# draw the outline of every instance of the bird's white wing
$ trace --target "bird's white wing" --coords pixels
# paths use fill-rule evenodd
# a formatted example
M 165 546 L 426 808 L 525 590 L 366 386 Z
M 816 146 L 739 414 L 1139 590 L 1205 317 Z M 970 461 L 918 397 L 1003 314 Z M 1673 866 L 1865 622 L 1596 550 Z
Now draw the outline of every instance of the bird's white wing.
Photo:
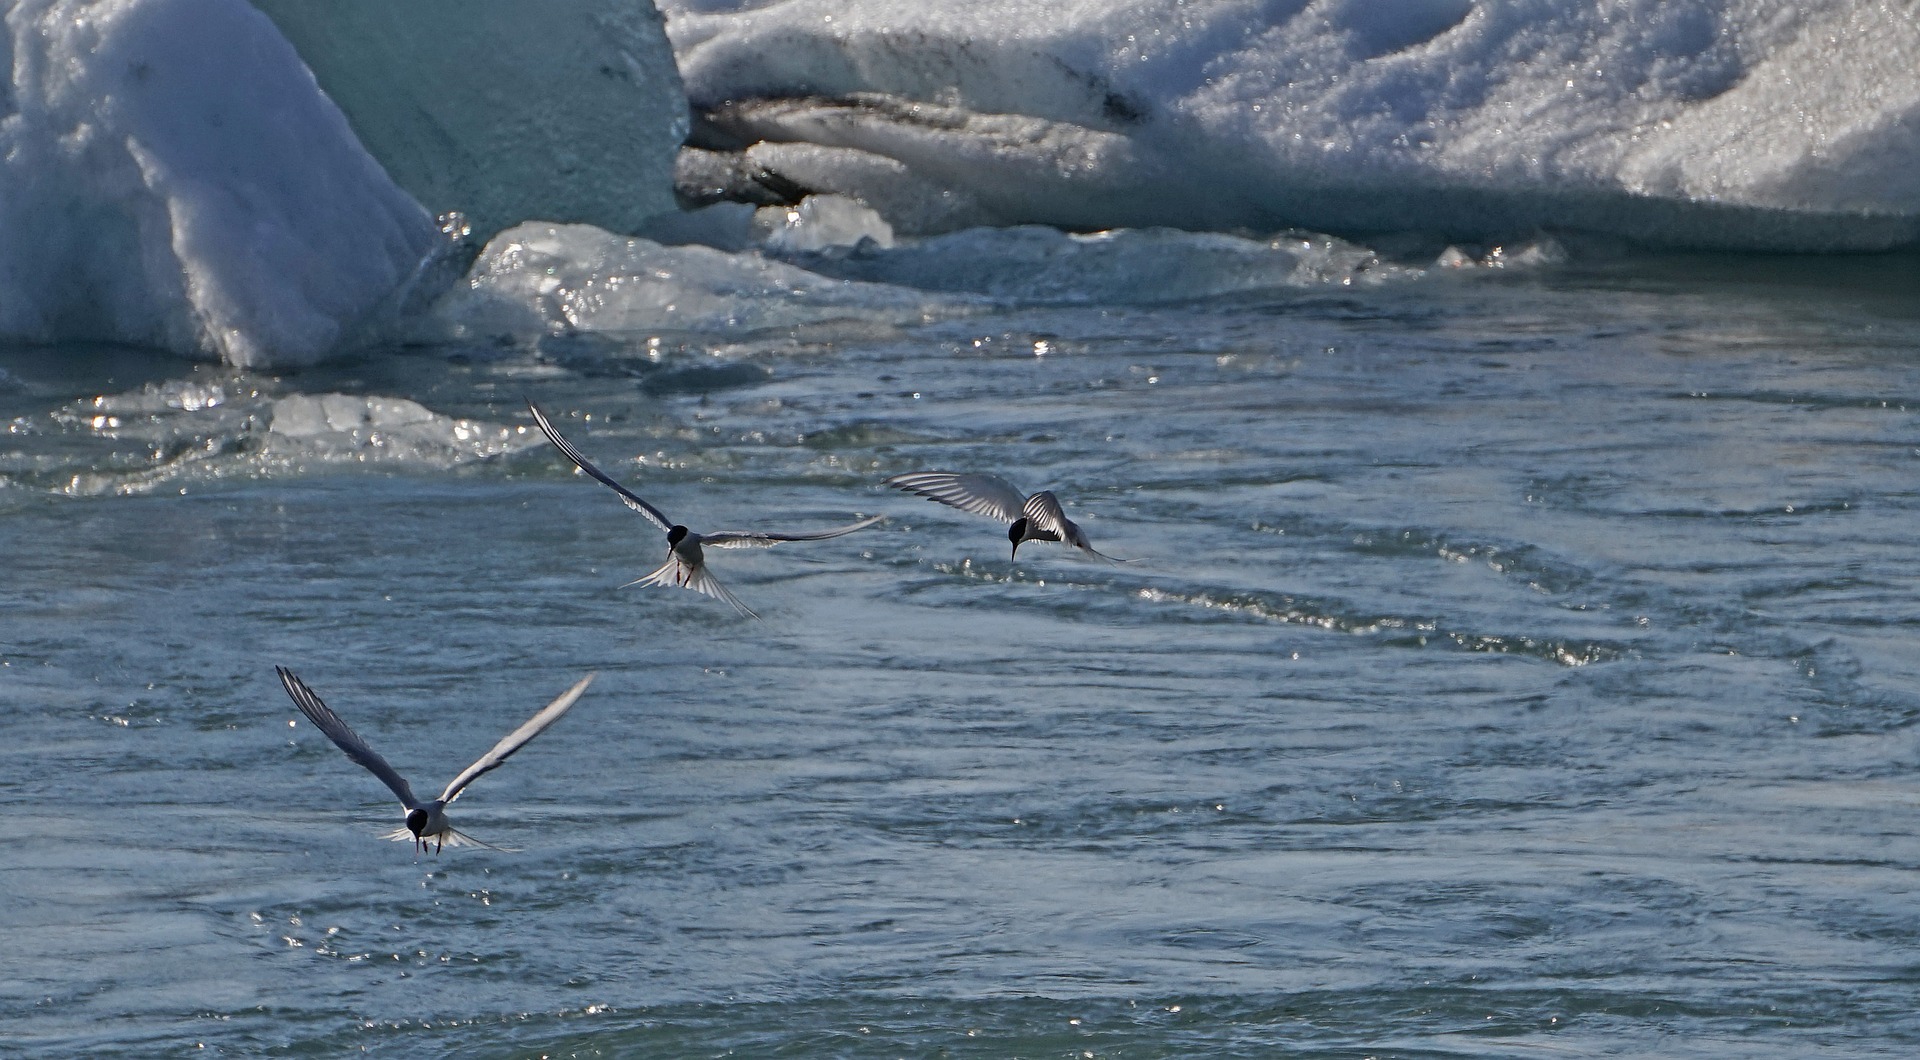
M 885 480 L 885 484 L 972 513 L 987 516 L 1010 524 L 1022 517 L 1026 496 L 1002 478 L 988 474 L 930 471 L 898 475 Z
M 589 674 L 504 738 L 450 782 L 441 796 L 443 803 L 452 803 L 473 780 L 497 767 L 561 717 L 574 703 L 594 679 L 595 674 Z
M 663 532 L 669 531 L 673 524 L 661 511 L 632 492 L 596 467 L 556 430 L 541 411 L 530 400 L 528 406 L 538 426 L 550 441 L 582 471 L 615 491 L 629 507 L 646 517 Z
M 785 542 L 823 540 L 848 534 L 871 526 L 884 520 L 885 516 L 875 516 L 848 525 L 820 531 L 783 533 L 779 532 L 723 531 L 712 533 L 701 533 L 700 540 L 702 546 L 729 549 L 768 547 Z
M 419 805 L 407 781 L 328 707 L 309 687 L 290 671 L 276 665 L 276 670 L 287 692 L 301 713 L 348 756 L 384 782 L 409 810 Z

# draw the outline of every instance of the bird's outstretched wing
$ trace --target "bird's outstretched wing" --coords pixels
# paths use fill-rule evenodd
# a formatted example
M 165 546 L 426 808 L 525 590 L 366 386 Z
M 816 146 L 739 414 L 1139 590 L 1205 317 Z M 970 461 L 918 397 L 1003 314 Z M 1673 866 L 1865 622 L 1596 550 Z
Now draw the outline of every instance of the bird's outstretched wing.
M 452 803 L 473 780 L 497 767 L 561 717 L 574 703 L 594 679 L 595 674 L 589 674 L 504 738 L 450 782 L 440 798 L 445 803 Z
M 409 810 L 419 805 L 407 781 L 328 707 L 310 688 L 288 669 L 276 666 L 276 670 L 287 692 L 299 710 L 317 728 L 334 742 L 347 756 L 383 781 Z
M 673 524 L 661 511 L 613 479 L 589 461 L 553 427 L 546 417 L 530 400 L 528 407 L 541 431 L 571 461 L 584 472 L 615 491 L 628 506 L 651 521 L 663 532 L 669 531 Z
M 1009 524 L 1022 517 L 1026 498 L 1017 488 L 997 476 L 988 474 L 929 471 L 898 475 L 885 480 L 885 484 L 972 513 L 987 516 Z
M 676 552 L 670 555 L 666 563 L 648 575 L 622 586 L 663 586 L 687 588 L 727 603 L 733 607 L 743 616 L 757 619 L 761 617 L 742 602 L 713 577 L 704 565 L 689 569 Z
M 884 520 L 885 516 L 877 515 L 854 523 L 826 530 L 784 533 L 780 532 L 724 531 L 700 534 L 701 546 L 729 549 L 768 547 L 785 542 L 822 540 L 845 535 L 866 528 Z

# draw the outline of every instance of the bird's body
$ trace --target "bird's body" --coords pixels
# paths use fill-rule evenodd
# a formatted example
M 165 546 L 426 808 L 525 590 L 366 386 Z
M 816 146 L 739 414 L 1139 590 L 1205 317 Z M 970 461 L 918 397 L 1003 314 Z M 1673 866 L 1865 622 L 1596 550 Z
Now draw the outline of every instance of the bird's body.
M 705 565 L 704 549 L 708 547 L 726 549 L 768 547 L 784 542 L 823 540 L 848 534 L 880 522 L 885 516 L 876 516 L 840 527 L 820 531 L 798 532 L 717 531 L 703 534 L 671 521 L 665 514 L 596 467 L 554 428 L 545 415 L 530 402 L 529 408 L 542 433 L 580 470 L 616 492 L 624 503 L 667 535 L 668 557 L 663 566 L 627 585 L 684 587 L 728 603 L 744 616 L 759 617 L 716 580 Z
M 1017 556 L 1018 546 L 1027 541 L 1062 542 L 1107 562 L 1121 562 L 1094 549 L 1082 528 L 1066 516 L 1056 496 L 1050 490 L 1027 495 L 1005 480 L 991 474 L 930 471 L 897 475 L 885 480 L 888 485 L 967 512 L 988 516 L 1010 524 L 1008 534 L 1012 547 L 1010 558 Z
M 301 713 L 349 757 L 386 784 L 407 810 L 403 827 L 387 834 L 386 838 L 402 841 L 413 840 L 423 853 L 431 840 L 437 854 L 443 846 L 474 845 L 502 850 L 454 829 L 444 811 L 474 779 L 496 768 L 562 716 L 594 680 L 590 673 L 503 739 L 452 780 L 437 799 L 422 800 L 414 795 L 409 783 L 294 674 L 283 667 L 275 667 L 285 689 Z

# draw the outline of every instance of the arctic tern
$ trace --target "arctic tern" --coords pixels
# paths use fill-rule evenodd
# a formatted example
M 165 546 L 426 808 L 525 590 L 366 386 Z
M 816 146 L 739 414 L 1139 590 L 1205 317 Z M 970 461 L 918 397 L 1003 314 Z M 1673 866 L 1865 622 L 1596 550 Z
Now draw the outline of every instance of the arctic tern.
M 668 558 L 660 568 L 628 585 L 670 585 L 683 587 L 729 603 L 745 617 L 759 617 L 714 578 L 705 565 L 703 547 L 727 549 L 769 547 L 783 542 L 823 540 L 859 531 L 885 519 L 882 515 L 828 530 L 788 533 L 743 531 L 693 532 L 684 525 L 673 523 L 665 514 L 596 467 L 556 430 L 541 411 L 529 401 L 529 409 L 544 435 L 583 472 L 615 491 L 626 504 L 667 534 Z
M 1063 542 L 1110 563 L 1125 562 L 1096 551 L 1080 526 L 1066 517 L 1055 495 L 1049 490 L 1026 495 L 1005 480 L 990 474 L 929 471 L 896 475 L 884 481 L 887 485 L 975 514 L 984 515 L 1011 524 L 1007 535 L 1012 544 L 1010 559 L 1017 557 L 1018 546 L 1026 541 Z
M 406 809 L 404 826 L 384 836 L 390 840 L 415 842 L 423 854 L 430 839 L 437 855 L 443 846 L 475 845 L 501 851 L 509 849 L 491 845 L 454 829 L 444 811 L 473 780 L 494 769 L 556 721 L 572 706 L 596 676 L 590 673 L 528 720 L 454 778 L 437 799 L 422 801 L 415 796 L 407 780 L 329 708 L 304 682 L 286 668 L 275 666 L 283 685 L 300 712 L 354 761 L 372 773 L 390 788 Z

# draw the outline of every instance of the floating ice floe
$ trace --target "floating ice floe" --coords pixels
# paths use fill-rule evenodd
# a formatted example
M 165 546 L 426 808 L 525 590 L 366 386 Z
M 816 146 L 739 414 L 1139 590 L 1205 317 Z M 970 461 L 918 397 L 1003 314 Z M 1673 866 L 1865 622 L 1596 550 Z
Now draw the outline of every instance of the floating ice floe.
M 37 444 L 32 460 L 0 460 L 0 487 L 21 486 L 79 496 L 126 495 L 198 488 L 229 479 L 246 479 L 331 467 L 454 468 L 542 444 L 522 428 L 437 413 L 407 398 L 334 393 L 278 394 L 263 389 L 243 374 L 214 380 L 178 379 L 85 399 L 56 409 L 47 420 L 17 421 L 15 429 L 57 436 Z
M 463 284 L 442 299 L 434 314 L 444 329 L 462 337 L 529 336 L 575 332 L 749 331 L 852 319 L 908 325 L 952 308 L 942 301 L 906 288 L 838 279 L 754 254 L 732 254 L 701 245 L 667 246 L 646 239 L 621 237 L 590 226 L 529 223 L 504 231 L 486 246 Z

